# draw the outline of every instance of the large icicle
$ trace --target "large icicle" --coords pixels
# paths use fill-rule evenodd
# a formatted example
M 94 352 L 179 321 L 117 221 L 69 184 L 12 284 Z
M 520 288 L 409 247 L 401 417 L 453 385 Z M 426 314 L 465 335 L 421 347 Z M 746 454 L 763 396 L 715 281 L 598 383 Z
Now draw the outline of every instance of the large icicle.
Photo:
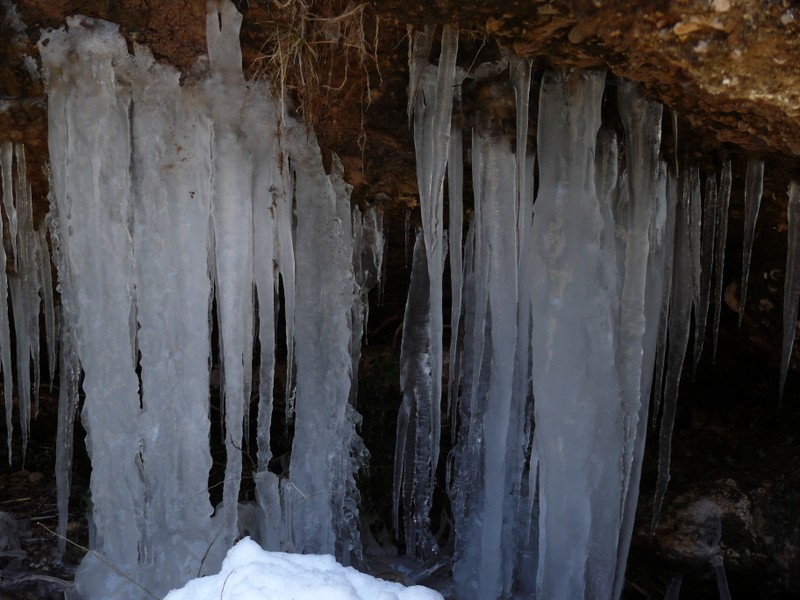
M 600 242 L 604 227 L 595 190 L 593 171 L 596 138 L 599 127 L 605 72 L 546 72 L 540 92 L 538 143 L 540 182 L 533 224 L 534 246 L 533 276 L 537 282 L 533 297 L 534 328 L 532 353 L 536 451 L 539 457 L 540 493 L 538 595 L 544 598 L 610 597 L 612 590 L 620 520 L 619 510 L 601 510 L 601 506 L 620 506 L 622 501 L 623 411 L 619 401 L 621 392 L 615 362 L 614 340 L 611 335 L 616 283 L 610 290 Z
M 225 405 L 225 433 L 226 463 L 222 507 L 224 522 L 223 547 L 230 547 L 237 535 L 238 500 L 241 477 L 245 404 L 249 402 L 250 381 L 246 379 L 252 359 L 248 352 L 252 347 L 252 319 L 253 257 L 252 246 L 251 161 L 240 132 L 241 112 L 244 100 L 241 50 L 238 35 L 242 17 L 229 1 L 209 11 L 207 18 L 207 36 L 212 73 L 210 94 L 212 99 L 213 135 L 213 183 L 212 216 L 215 246 L 215 282 L 224 380 L 222 386 Z
M 428 67 L 423 71 L 414 113 L 414 137 L 417 154 L 417 174 L 422 220 L 422 226 L 429 276 L 429 306 L 431 327 L 430 352 L 431 356 L 430 385 L 430 397 L 416 397 L 416 443 L 423 447 L 415 454 L 420 464 L 413 470 L 417 473 L 412 485 L 420 490 L 414 496 L 425 500 L 414 505 L 415 517 L 410 521 L 417 531 L 412 533 L 406 531 L 407 543 L 410 535 L 419 542 L 431 538 L 423 531 L 429 528 L 430 510 L 438 462 L 440 445 L 443 347 L 442 280 L 446 250 L 443 217 L 443 188 L 449 148 L 453 94 L 456 78 L 456 58 L 458 43 L 458 29 L 448 25 L 443 27 L 439 68 Z M 409 544 L 415 553 L 425 556 L 435 551 L 435 547 L 415 547 Z
M 423 236 L 418 234 L 414 245 L 410 286 L 405 309 L 400 360 L 400 382 L 404 397 L 398 414 L 394 468 L 393 505 L 393 522 L 395 530 L 399 531 L 399 516 L 402 511 L 406 543 L 410 551 L 426 550 L 430 554 L 436 543 L 429 530 L 428 512 L 430 508 L 425 486 L 416 485 L 420 479 L 427 481 L 428 476 L 425 452 L 426 445 L 418 445 L 419 418 L 418 407 L 424 405 L 424 400 L 430 397 L 431 383 L 428 375 L 431 371 L 429 289 L 427 262 Z M 416 519 L 424 519 L 427 525 L 421 528 L 415 523 Z
M 728 213 L 732 182 L 731 160 L 727 159 L 724 163 L 721 176 L 716 218 L 717 222 L 716 229 L 715 252 L 715 303 L 713 327 L 713 358 L 716 359 L 720 318 L 721 317 L 724 277 L 724 270 L 728 223 Z
M 750 159 L 747 164 L 745 187 L 745 214 L 744 237 L 741 290 L 739 312 L 739 325 L 741 325 L 745 311 L 748 282 L 753 243 L 754 245 L 756 223 L 759 211 L 763 188 L 764 160 Z
M 135 573 L 142 539 L 141 525 L 144 490 L 138 429 L 139 405 L 138 381 L 133 360 L 130 320 L 134 282 L 133 251 L 128 219 L 131 206 L 129 109 L 130 93 L 114 72 L 114 61 L 125 64 L 128 50 L 114 25 L 74 18 L 68 20 L 69 31 L 57 30 L 45 36 L 39 47 L 48 74 L 49 140 L 64 256 L 73 275 L 77 314 L 77 348 L 85 372 L 83 421 L 87 432 L 87 445 L 92 462 L 91 490 L 93 535 L 89 542 L 96 552 L 86 557 L 76 577 L 81 594 L 88 598 L 139 598 L 143 591 L 117 573 Z M 94 556 L 116 567 L 113 571 Z
M 278 136 L 278 116 L 266 84 L 259 84 L 251 89 L 251 96 L 246 111 L 246 128 L 253 165 L 252 190 L 254 273 L 258 306 L 259 374 L 257 430 L 257 470 L 254 475 L 257 502 L 261 510 L 258 519 L 258 540 L 264 548 L 273 551 L 282 550 L 288 539 L 286 528 L 282 526 L 283 516 L 280 504 L 278 476 L 269 471 L 269 463 L 272 457 L 270 428 L 272 424 L 276 339 L 275 316 L 275 301 L 277 293 L 276 250 L 276 211 L 285 194 Z
M 589 576 L 604 577 L 604 568 L 616 568 L 613 597 L 621 595 L 629 542 L 632 535 L 644 449 L 653 365 L 662 299 L 664 231 L 667 217 L 666 202 L 666 180 L 664 168 L 659 158 L 661 139 L 662 105 L 641 96 L 633 82 L 620 82 L 618 88 L 619 111 L 624 125 L 628 170 L 628 219 L 616 224 L 624 240 L 623 272 L 617 274 L 622 280 L 617 336 L 616 361 L 619 375 L 623 422 L 623 445 L 621 521 L 617 555 L 606 557 L 607 567 L 597 560 L 598 573 Z
M 354 434 L 354 416 L 348 411 L 352 363 L 350 317 L 356 291 L 352 265 L 352 232 L 350 224 L 349 191 L 336 170 L 330 177 L 323 170 L 321 155 L 313 133 L 307 133 L 301 124 L 287 127 L 287 145 L 295 178 L 295 197 L 297 209 L 296 246 L 295 250 L 297 274 L 296 301 L 295 358 L 297 365 L 297 390 L 295 430 L 290 469 L 291 487 L 287 489 L 294 549 L 299 552 L 337 554 L 340 560 L 349 560 L 351 552 L 358 553 L 357 529 L 352 530 L 358 515 L 345 514 L 354 473 L 351 452 Z
M 487 391 L 489 400 L 483 418 L 483 433 L 486 439 L 484 462 L 482 467 L 484 507 L 480 538 L 472 541 L 481 545 L 481 557 L 477 598 L 495 598 L 512 590 L 503 588 L 502 566 L 506 559 L 502 537 L 507 504 L 496 500 L 496 493 L 502 490 L 502 499 L 507 496 L 507 487 L 512 478 L 507 474 L 507 444 L 516 442 L 508 439 L 513 399 L 515 356 L 517 344 L 517 282 L 518 276 L 516 222 L 518 203 L 516 188 L 515 163 L 507 138 L 490 135 L 480 140 L 482 158 L 481 167 L 484 171 L 480 196 L 482 221 L 479 225 L 482 229 L 488 252 L 489 313 L 486 318 L 491 321 L 490 338 L 492 352 Z M 516 401 L 524 403 L 525 397 L 517 397 Z
M 783 321 L 783 345 L 780 381 L 780 397 L 783 397 L 786 379 L 791 359 L 797 325 L 798 303 L 800 296 L 800 186 L 796 182 L 792 182 L 789 189 L 789 198 L 787 210 L 788 216 L 788 240 L 786 270 L 784 288 Z
M 179 88 L 179 71 L 155 63 L 149 51 L 137 46 L 132 84 L 132 118 L 134 197 L 131 216 L 136 278 L 136 311 L 142 392 L 140 467 L 148 491 L 143 502 L 144 528 L 140 556 L 140 582 L 160 594 L 178 586 L 200 571 L 216 535 L 210 520 L 212 509 L 206 489 L 212 462 L 209 445 L 209 364 L 211 344 L 208 316 L 211 292 L 207 254 L 209 239 L 211 191 L 211 125 L 202 98 L 192 90 Z M 212 563 L 220 559 L 212 552 L 208 558 Z

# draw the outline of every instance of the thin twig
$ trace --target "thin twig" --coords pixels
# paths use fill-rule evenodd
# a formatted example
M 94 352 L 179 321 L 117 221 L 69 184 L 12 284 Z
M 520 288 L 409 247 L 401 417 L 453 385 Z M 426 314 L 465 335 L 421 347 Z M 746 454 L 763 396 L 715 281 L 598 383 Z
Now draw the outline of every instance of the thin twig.
M 123 572 L 117 567 L 105 559 L 98 553 L 83 546 L 63 536 L 40 522 L 35 523 L 53 535 L 82 550 L 86 554 L 90 555 L 109 568 L 114 572 L 145 592 L 147 595 L 155 600 L 163 600 L 155 595 L 149 590 L 141 584 Z

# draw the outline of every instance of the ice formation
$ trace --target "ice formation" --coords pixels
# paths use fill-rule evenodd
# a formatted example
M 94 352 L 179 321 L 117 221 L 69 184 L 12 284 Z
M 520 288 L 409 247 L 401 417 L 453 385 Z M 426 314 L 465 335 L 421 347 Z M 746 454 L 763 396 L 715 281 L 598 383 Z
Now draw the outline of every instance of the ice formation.
M 115 25 L 78 16 L 45 36 L 41 48 L 48 91 L 51 209 L 45 222 L 35 230 L 23 146 L 0 143 L 0 172 L 6 221 L 13 261 L 15 273 L 0 275 L 0 353 L 11 454 L 13 368 L 15 364 L 23 443 L 42 374 L 40 353 L 60 378 L 57 451 L 59 531 L 65 534 L 74 425 L 80 390 L 92 472 L 91 548 L 76 577 L 85 598 L 161 596 L 199 574 L 223 572 L 206 580 L 208 597 L 253 593 L 243 575 L 276 564 L 287 578 L 304 564 L 333 574 L 333 559 L 263 555 L 248 541 L 224 556 L 245 529 L 265 549 L 335 556 L 344 564 L 361 561 L 356 474 L 369 456 L 357 432 L 356 381 L 372 290 L 383 274 L 385 245 L 380 207 L 354 208 L 338 157 L 326 173 L 314 134 L 276 107 L 266 86 L 243 79 L 238 33 L 242 17 L 227 0 L 211 5 L 207 23 L 209 59 L 205 74 L 182 84 L 177 69 L 157 63 L 147 49 L 136 44 L 132 55 Z M 704 177 L 688 160 L 667 164 L 661 155 L 662 105 L 642 97 L 635 85 L 599 71 L 546 71 L 535 95 L 530 61 L 511 56 L 466 75 L 457 68 L 458 30 L 444 26 L 437 66 L 428 65 L 435 27 L 416 35 L 410 53 L 409 118 L 413 119 L 422 226 L 414 244 L 400 360 L 403 397 L 397 422 L 393 504 L 395 528 L 403 532 L 408 553 L 427 558 L 442 552 L 430 526 L 446 397 L 455 442 L 445 466 L 454 525 L 453 575 L 459 598 L 618 598 L 622 590 L 638 495 L 647 425 L 661 417 L 655 524 L 666 490 L 677 395 L 694 316 L 696 366 L 715 282 L 714 349 L 719 321 L 732 164 Z M 209 495 L 211 366 L 220 365 L 226 459 L 221 505 L 213 507 Z M 481 104 L 469 128 L 452 114 L 465 76 L 512 98 L 514 118 Z M 270 433 L 276 398 L 282 394 L 294 435 L 288 473 L 274 472 Z M 257 399 L 255 507 L 239 504 L 249 409 Z M 748 167 L 743 306 L 764 164 L 754 159 Z M 800 277 L 793 260 L 787 263 L 783 381 L 790 361 Z M 437 597 L 374 582 L 342 597 Z M 796 255 L 798 187 L 790 188 L 790 256 Z M 280 339 L 285 343 L 286 387 L 275 390 Z M 472 198 L 464 196 L 464 156 L 471 158 Z M 449 253 L 451 305 L 443 308 L 446 257 Z M 51 248 L 61 302 L 53 303 Z M 411 236 L 409 214 L 405 221 L 406 256 Z M 195 582 L 175 599 L 201 589 Z M 444 350 L 448 315 L 451 348 Z
M 743 259 L 739 313 L 739 324 L 741 325 L 745 310 L 750 264 L 755 235 L 756 221 L 758 216 L 763 188 L 764 164 L 763 160 L 753 158 L 748 161 L 746 173 L 745 188 L 745 213 Z
M 144 590 L 159 595 L 198 574 L 217 570 L 224 553 L 241 534 L 238 502 L 247 415 L 254 383 L 258 390 L 258 463 L 255 475 L 259 515 L 249 526 L 266 547 L 335 554 L 344 562 L 359 554 L 357 472 L 367 455 L 355 430 L 360 418 L 349 400 L 366 316 L 367 294 L 380 275 L 383 240 L 379 213 L 351 208 L 340 168 L 327 176 L 313 135 L 287 117 L 283 139 L 277 133 L 278 116 L 266 86 L 243 81 L 238 35 L 241 16 L 228 1 L 210 11 L 207 25 L 210 65 L 206 80 L 181 86 L 176 69 L 156 63 L 147 49 L 137 45 L 132 56 L 116 26 L 76 16 L 66 28 L 48 33 L 41 50 L 48 77 L 53 202 L 50 223 L 62 301 L 58 473 L 60 529 L 65 530 L 72 431 L 82 368 L 85 398 L 82 416 L 92 465 L 92 549 L 76 577 L 85 598 L 139 598 Z M 290 476 L 282 481 L 269 469 L 277 298 L 281 286 L 290 366 L 296 346 L 296 422 Z M 209 500 L 211 322 L 218 322 L 226 455 L 223 502 L 215 511 Z M 29 232 L 29 195 L 19 183 L 15 191 L 18 220 L 19 256 L 31 278 L 9 286 L 39 314 L 37 257 L 45 247 L 41 233 Z M 33 353 L 38 335 L 25 311 L 15 311 L 17 336 L 19 352 Z M 252 366 L 257 318 L 260 361 L 255 378 Z M 52 305 L 45 301 L 49 340 Z M 15 164 L 24 169 L 23 155 L 18 150 Z
M 800 269 L 798 263 L 798 256 L 800 256 L 800 185 L 793 181 L 790 186 L 787 211 L 788 215 L 788 231 L 787 258 L 784 287 L 783 330 L 783 345 L 780 380 L 780 397 L 783 398 L 786 378 L 791 359 L 797 325 L 798 303 L 800 299 Z

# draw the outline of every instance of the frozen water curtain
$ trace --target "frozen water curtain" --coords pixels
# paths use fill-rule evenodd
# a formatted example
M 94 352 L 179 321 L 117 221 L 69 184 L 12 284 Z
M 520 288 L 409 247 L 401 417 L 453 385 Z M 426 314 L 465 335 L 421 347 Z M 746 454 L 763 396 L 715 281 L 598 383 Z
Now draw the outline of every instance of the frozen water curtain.
M 61 302 L 53 307 L 45 230 L 32 231 L 22 149 L 2 145 L 3 199 L 19 271 L 36 275 L 0 282 L 17 306 L 44 307 L 50 368 L 58 361 L 61 376 L 57 468 L 61 532 L 65 532 L 72 431 L 81 385 L 85 398 L 81 415 L 92 465 L 91 553 L 76 574 L 80 590 L 88 599 L 157 597 L 199 574 L 214 572 L 242 529 L 242 452 L 251 394 L 258 399 L 255 498 L 246 527 L 265 549 L 334 554 L 342 561 L 360 560 L 358 469 L 367 463 L 353 400 L 370 288 L 381 279 L 384 243 L 380 213 L 353 208 L 338 158 L 327 174 L 313 133 L 280 111 L 265 84 L 244 81 L 238 35 L 241 16 L 227 0 L 209 9 L 206 75 L 186 79 L 135 43 L 133 54 L 113 24 L 75 17 L 40 43 L 48 91 L 51 204 L 48 225 Z M 666 490 L 675 402 L 694 309 L 696 331 L 705 327 L 713 262 L 721 272 L 730 182 L 730 163 L 701 190 L 699 171 L 662 158 L 662 106 L 641 96 L 635 85 L 600 71 L 547 71 L 534 79 L 530 61 L 512 56 L 466 73 L 458 67 L 458 29 L 444 26 L 437 65 L 428 64 L 435 31 L 430 27 L 412 38 L 408 107 L 416 150 L 422 228 L 415 245 L 401 352 L 402 403 L 398 414 L 394 483 L 394 521 L 409 553 L 425 559 L 442 552 L 430 526 L 435 488 L 446 486 L 454 525 L 453 574 L 459 599 L 620 597 L 633 527 L 647 424 L 661 414 L 658 508 Z M 268 469 L 279 337 L 286 366 L 284 396 L 294 433 L 288 478 Z M 226 460 L 221 503 L 214 507 L 209 496 L 211 357 L 219 355 Z M 39 322 L 14 308 L 20 390 L 29 389 L 29 356 L 38 356 Z M 466 120 L 454 114 L 464 80 L 510 98 L 516 114 L 500 114 L 497 103 L 484 102 Z M 0 356 L 5 374 L 11 370 L 8 311 L 0 301 Z M 453 424 L 454 447 L 442 456 L 442 426 Z M 753 164 L 752 204 L 758 209 L 760 165 Z M 6 377 L 6 417 L 11 431 L 10 378 Z M 29 414 L 30 396 L 20 393 L 21 414 Z M 444 348 L 448 317 L 451 347 Z

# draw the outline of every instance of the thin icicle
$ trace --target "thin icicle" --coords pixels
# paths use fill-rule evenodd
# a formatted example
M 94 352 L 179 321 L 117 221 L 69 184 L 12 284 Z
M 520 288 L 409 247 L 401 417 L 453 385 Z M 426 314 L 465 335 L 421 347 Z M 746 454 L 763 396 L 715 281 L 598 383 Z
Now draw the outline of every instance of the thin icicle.
M 674 278 L 674 262 L 671 258 L 675 255 L 674 247 L 675 243 L 676 213 L 680 189 L 680 185 L 677 171 L 670 170 L 667 175 L 667 215 L 664 252 L 667 259 L 664 263 L 664 284 L 661 305 L 654 371 L 654 388 L 652 412 L 652 426 L 655 428 L 659 416 L 663 393 L 671 303 L 672 289 Z
M 698 198 L 696 191 L 699 187 L 699 175 L 696 167 L 691 167 L 683 173 L 680 201 L 676 210 L 675 250 L 672 293 L 669 320 L 670 341 L 667 357 L 667 365 L 663 412 L 659 440 L 659 454 L 658 477 L 651 528 L 654 531 L 659 519 L 670 476 L 669 472 L 671 456 L 672 432 L 674 424 L 680 379 L 691 327 L 691 309 L 693 298 L 693 258 L 690 246 L 692 210 L 690 204 Z
M 701 262 L 701 279 L 699 304 L 695 309 L 695 322 L 693 369 L 695 375 L 704 344 L 707 318 L 709 305 L 712 280 L 712 270 L 714 263 L 714 248 L 716 233 L 716 225 L 718 214 L 717 185 L 716 176 L 712 174 L 707 177 L 705 191 L 703 210 Z
M 8 458 L 9 466 L 12 462 L 13 416 L 13 366 L 11 354 L 11 339 L 9 321 L 8 285 L 6 269 L 7 258 L 3 241 L 4 236 L 3 227 L 0 227 L 0 367 L 2 367 Z M 3 203 L 7 210 L 9 203 L 13 208 L 13 185 L 11 165 L 12 158 L 10 142 L 5 142 L 0 147 L 0 181 L 2 185 Z
M 788 216 L 788 230 L 787 257 L 784 288 L 783 313 L 783 338 L 780 389 L 779 393 L 782 400 L 784 392 L 786 379 L 791 359 L 797 326 L 798 304 L 800 297 L 800 184 L 792 182 L 789 189 L 789 198 L 787 210 Z
M 80 385 L 80 367 L 76 331 L 78 318 L 75 293 L 69 271 L 69 265 L 61 247 L 59 225 L 58 210 L 55 204 L 55 198 L 50 196 L 50 211 L 47 216 L 53 248 L 53 255 L 58 274 L 58 290 L 60 295 L 61 331 L 58 414 L 56 442 L 55 474 L 56 478 L 58 521 L 57 530 L 59 534 L 58 551 L 61 557 L 65 551 L 67 539 L 67 530 L 69 519 L 69 500 L 71 492 L 74 428 L 79 399 Z
M 45 335 L 47 346 L 48 363 L 50 384 L 53 384 L 55 377 L 57 356 L 58 356 L 56 323 L 51 262 L 51 256 L 47 240 L 47 229 L 43 225 L 38 232 L 39 252 L 39 276 L 41 284 L 41 295 L 44 306 Z
M 692 289 L 692 303 L 695 314 L 699 311 L 703 275 L 702 270 L 702 225 L 703 217 L 699 169 L 694 165 L 690 170 L 690 217 L 689 246 L 691 254 Z
M 752 251 L 754 243 L 756 223 L 759 211 L 763 188 L 764 160 L 750 159 L 747 165 L 745 188 L 745 214 L 744 237 L 742 273 L 739 313 L 739 326 L 741 326 L 745 312 L 749 274 Z
M 724 278 L 725 255 L 728 225 L 728 214 L 732 183 L 731 162 L 728 158 L 724 163 L 721 176 L 716 219 L 715 264 L 715 294 L 716 292 L 713 328 L 713 359 L 716 359 L 718 342 L 719 326 L 721 316 Z
M 454 404 L 457 400 L 460 368 L 458 353 L 459 335 L 459 326 L 461 318 L 463 282 L 462 239 L 463 217 L 463 178 L 462 129 L 453 122 L 451 130 L 448 171 L 449 228 L 448 233 L 450 265 L 451 299 L 450 342 L 448 386 L 448 405 L 454 429 L 456 424 Z
M 516 150 L 515 155 L 516 169 L 517 202 L 515 207 L 517 226 L 518 262 L 520 262 L 522 251 L 527 233 L 527 220 L 521 216 L 526 208 L 525 204 L 528 199 L 528 193 L 526 189 L 528 175 L 526 171 L 529 112 L 529 102 L 530 96 L 532 63 L 530 59 L 513 56 L 509 58 L 510 79 L 515 92 L 516 116 Z

